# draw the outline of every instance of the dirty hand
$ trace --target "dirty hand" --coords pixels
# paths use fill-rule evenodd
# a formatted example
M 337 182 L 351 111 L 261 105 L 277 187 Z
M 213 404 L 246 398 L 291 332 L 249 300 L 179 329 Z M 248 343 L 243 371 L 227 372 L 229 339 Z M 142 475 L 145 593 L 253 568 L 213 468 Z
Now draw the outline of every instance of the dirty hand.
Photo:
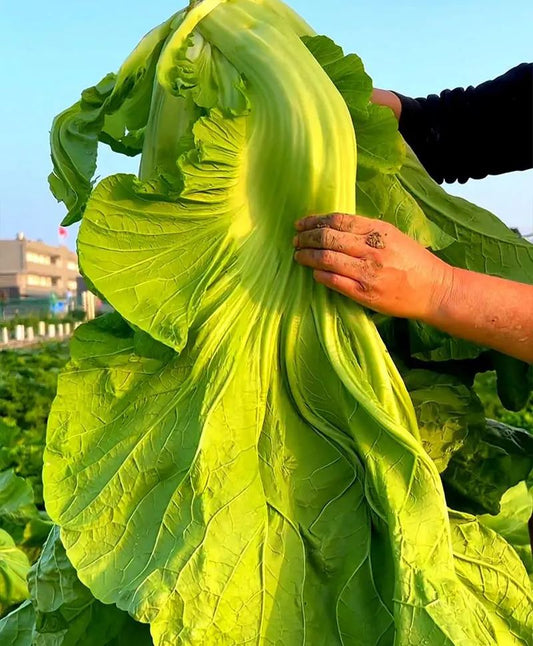
M 294 257 L 297 262 L 314 269 L 314 277 L 320 283 L 372 309 L 387 315 L 423 320 L 429 320 L 447 297 L 452 287 L 453 269 L 418 243 L 387 222 L 363 217 L 336 213 L 325 216 L 311 216 L 298 221 L 295 226 L 297 231 L 293 243 L 297 250 Z

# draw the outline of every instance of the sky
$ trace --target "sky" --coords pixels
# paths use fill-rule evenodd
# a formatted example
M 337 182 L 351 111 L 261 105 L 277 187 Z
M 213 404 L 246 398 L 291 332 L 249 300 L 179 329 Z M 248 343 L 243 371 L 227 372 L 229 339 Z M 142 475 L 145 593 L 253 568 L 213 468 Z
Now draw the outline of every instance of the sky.
M 20 230 L 29 238 L 56 244 L 58 226 L 66 210 L 48 192 L 47 177 L 51 169 L 48 141 L 50 125 L 56 114 L 77 101 L 82 90 L 96 83 L 108 72 L 115 71 L 144 34 L 183 6 L 187 0 L 96 0 L 77 2 L 70 0 L 26 0 L 22 2 L 0 0 L 0 58 L 3 62 L 0 108 L 1 147 L 0 162 L 0 238 L 13 238 Z M 520 63 L 533 60 L 533 2 L 529 0 L 435 0 L 370 2 L 338 0 L 292 0 L 289 4 L 305 18 L 317 32 L 330 36 L 347 51 L 360 55 L 376 87 L 395 90 L 409 96 L 425 96 L 449 88 L 475 85 L 495 77 Z M 518 227 L 525 233 L 533 232 L 533 170 L 468 181 L 465 185 L 444 185 L 449 192 L 464 197 L 492 211 L 509 225 Z M 137 162 L 102 150 L 97 174 L 102 177 L 115 172 L 137 172 Z M 68 246 L 74 248 L 76 227 L 69 229 Z

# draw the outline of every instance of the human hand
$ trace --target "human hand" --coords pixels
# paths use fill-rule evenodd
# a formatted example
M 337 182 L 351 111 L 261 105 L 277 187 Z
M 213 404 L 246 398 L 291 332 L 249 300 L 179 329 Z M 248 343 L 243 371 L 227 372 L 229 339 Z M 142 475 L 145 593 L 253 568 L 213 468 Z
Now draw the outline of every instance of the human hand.
M 392 92 L 375 88 L 372 92 L 371 98 L 371 102 L 378 105 L 389 107 L 394 113 L 398 121 L 400 120 L 402 108 L 401 102 L 398 96 Z
M 453 268 L 389 223 L 364 217 L 336 213 L 325 216 L 311 216 L 298 221 L 295 226 L 298 232 L 292 241 L 297 250 L 294 257 L 297 262 L 314 269 L 314 278 L 320 283 L 372 309 L 387 315 L 429 321 L 451 292 L 453 279 Z

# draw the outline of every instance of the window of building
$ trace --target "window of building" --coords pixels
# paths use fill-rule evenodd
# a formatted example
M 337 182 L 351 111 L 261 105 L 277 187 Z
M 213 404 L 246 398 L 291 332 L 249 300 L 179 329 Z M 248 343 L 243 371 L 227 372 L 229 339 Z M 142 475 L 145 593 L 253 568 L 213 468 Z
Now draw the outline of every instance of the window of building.
M 76 291 L 77 289 L 77 282 L 74 280 L 69 280 L 67 284 L 68 289 L 71 291 Z
M 36 274 L 27 274 L 27 285 L 30 286 L 49 287 L 52 285 L 52 281 L 51 277 L 35 275 Z
M 76 262 L 70 261 L 69 262 L 68 260 L 67 265 L 68 270 L 75 271 L 79 270 L 78 269 L 78 266 Z
M 33 253 L 35 252 L 28 251 L 26 254 L 26 261 L 32 263 L 44 265 L 51 265 L 51 257 L 47 255 L 43 254 Z

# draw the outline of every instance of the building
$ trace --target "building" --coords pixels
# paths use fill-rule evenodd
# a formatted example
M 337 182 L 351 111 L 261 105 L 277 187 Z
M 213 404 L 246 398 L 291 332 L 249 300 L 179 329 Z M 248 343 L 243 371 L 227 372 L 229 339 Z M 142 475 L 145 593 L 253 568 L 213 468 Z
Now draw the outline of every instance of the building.
M 77 255 L 65 246 L 52 246 L 39 241 L 27 240 L 23 234 L 18 234 L 15 240 L 0 240 L 0 300 L 6 301 L 29 298 L 51 298 L 64 299 L 70 297 L 74 299 L 77 295 L 77 280 L 79 276 Z

